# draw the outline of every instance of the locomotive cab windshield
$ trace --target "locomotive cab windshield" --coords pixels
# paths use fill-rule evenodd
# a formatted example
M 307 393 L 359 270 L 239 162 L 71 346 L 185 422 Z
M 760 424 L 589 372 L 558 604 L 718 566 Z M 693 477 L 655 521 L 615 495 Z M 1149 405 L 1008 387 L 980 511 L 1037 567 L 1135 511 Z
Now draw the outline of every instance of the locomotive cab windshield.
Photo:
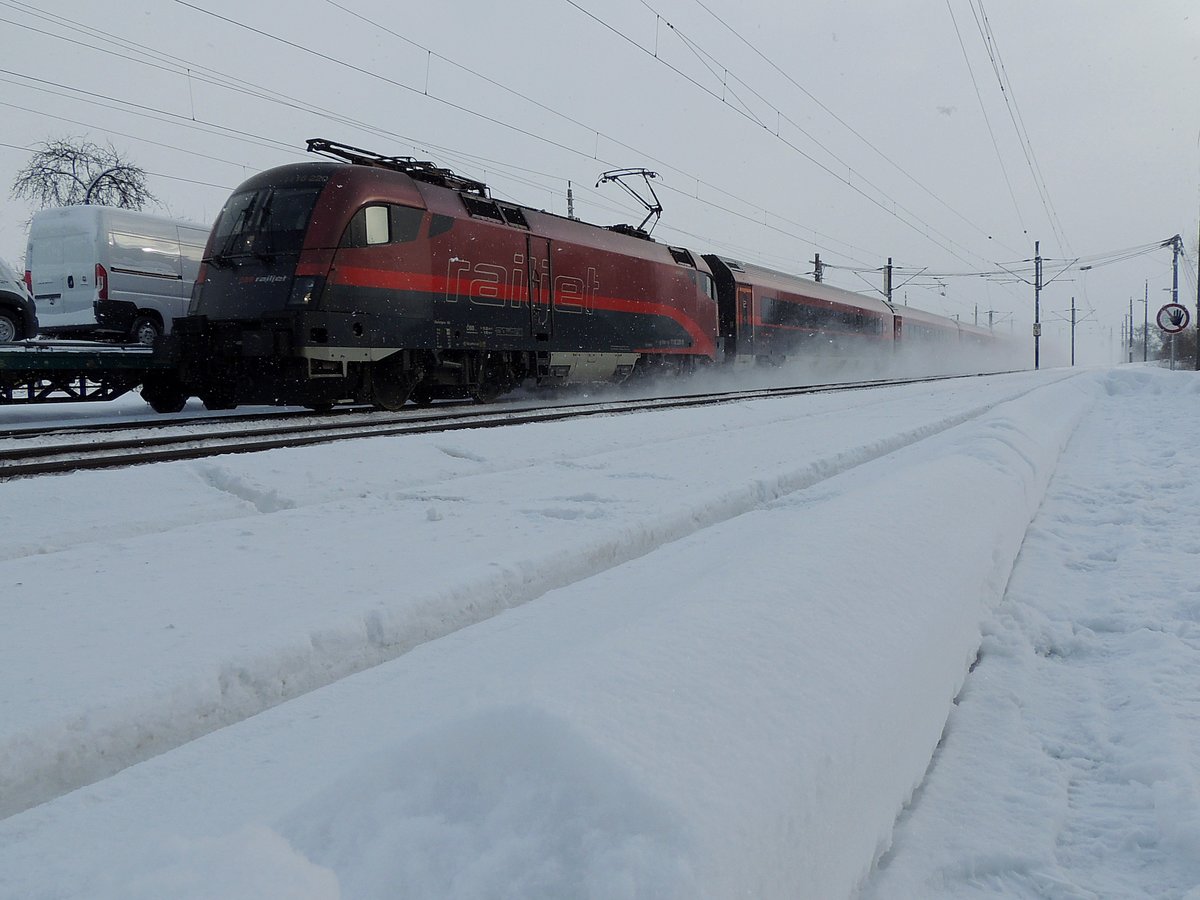
M 263 257 L 277 254 L 295 254 L 300 251 L 305 231 L 318 195 L 323 188 L 322 184 L 293 187 L 269 187 L 235 194 L 225 206 L 214 228 L 210 261 L 217 265 L 229 263 L 239 257 L 249 255 Z
M 327 175 L 314 180 L 310 177 L 302 184 L 270 184 L 243 190 L 231 196 L 217 218 L 204 259 L 205 269 L 197 284 L 189 311 L 190 315 L 202 314 L 214 318 L 244 318 L 284 307 L 291 290 L 291 284 L 310 220 L 318 198 L 327 181 Z

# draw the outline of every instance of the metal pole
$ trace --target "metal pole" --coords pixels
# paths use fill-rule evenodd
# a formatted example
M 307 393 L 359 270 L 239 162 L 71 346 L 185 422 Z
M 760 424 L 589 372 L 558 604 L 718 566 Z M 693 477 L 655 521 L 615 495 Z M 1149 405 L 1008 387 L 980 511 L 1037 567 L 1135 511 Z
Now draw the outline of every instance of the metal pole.
M 1072 296 L 1071 317 L 1071 364 L 1073 368 L 1075 364 L 1075 337 L 1076 313 L 1075 298 Z
M 1034 328 L 1035 350 L 1035 370 L 1040 369 L 1040 337 L 1041 333 L 1040 318 L 1040 300 L 1042 265 L 1042 260 L 1040 256 L 1040 241 L 1035 241 L 1035 319 Z
M 1144 318 L 1143 345 L 1143 362 L 1148 362 L 1148 279 L 1145 283 Z
M 1182 238 L 1177 234 L 1173 240 L 1173 274 L 1172 297 L 1172 303 L 1178 304 L 1178 261 L 1182 248 Z
M 1131 364 L 1133 360 L 1134 337 L 1133 332 L 1134 327 L 1133 310 L 1133 298 L 1130 296 L 1129 307 L 1129 321 L 1128 344 L 1128 362 Z
M 1182 250 L 1182 240 L 1181 236 L 1177 234 L 1172 240 L 1173 256 L 1173 272 L 1172 303 L 1178 303 L 1178 262 L 1179 256 Z M 1175 335 L 1173 334 L 1171 340 L 1171 370 L 1173 371 L 1175 367 L 1175 360 L 1176 346 Z

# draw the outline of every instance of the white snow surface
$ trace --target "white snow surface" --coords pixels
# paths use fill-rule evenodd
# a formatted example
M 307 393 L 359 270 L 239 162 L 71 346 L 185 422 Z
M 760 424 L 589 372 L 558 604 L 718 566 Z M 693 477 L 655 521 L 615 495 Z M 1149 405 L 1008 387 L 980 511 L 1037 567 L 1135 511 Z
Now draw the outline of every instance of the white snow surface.
M 1055 370 L 556 423 L 394 438 L 0 483 L 0 898 L 39 898 L 790 898 L 1200 898 L 1200 380 L 1196 373 L 1129 367 L 1110 370 Z

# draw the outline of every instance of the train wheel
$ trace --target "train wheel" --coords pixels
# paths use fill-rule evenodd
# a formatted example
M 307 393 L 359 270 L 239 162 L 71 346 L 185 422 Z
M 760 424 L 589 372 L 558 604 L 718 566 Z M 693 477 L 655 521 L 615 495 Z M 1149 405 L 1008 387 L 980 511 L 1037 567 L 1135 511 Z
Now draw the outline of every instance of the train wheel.
M 403 407 L 413 390 L 414 382 L 412 375 L 405 370 L 400 353 L 394 357 L 375 363 L 371 370 L 371 400 L 375 406 L 388 411 L 397 411 Z
M 474 387 L 473 396 L 474 400 L 479 403 L 490 403 L 511 389 L 514 383 L 513 371 L 503 359 L 490 356 L 484 361 L 478 384 Z
M 141 395 L 154 411 L 161 413 L 173 413 L 181 411 L 184 407 L 189 395 L 183 387 L 182 383 L 172 375 L 147 376 L 141 388 Z
M 475 390 L 473 396 L 476 403 L 490 403 L 494 401 L 505 392 L 505 388 L 502 383 L 495 381 L 485 381 L 478 385 Z

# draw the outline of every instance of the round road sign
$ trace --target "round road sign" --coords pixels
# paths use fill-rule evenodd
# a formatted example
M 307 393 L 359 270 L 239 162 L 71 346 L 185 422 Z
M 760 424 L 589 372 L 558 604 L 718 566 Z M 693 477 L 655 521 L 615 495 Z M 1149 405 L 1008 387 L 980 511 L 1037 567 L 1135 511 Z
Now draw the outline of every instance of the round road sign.
M 1182 305 L 1175 303 L 1171 303 L 1163 306 L 1157 313 L 1156 322 L 1160 329 L 1169 334 L 1173 334 L 1181 332 L 1188 326 L 1190 319 L 1189 311 Z

